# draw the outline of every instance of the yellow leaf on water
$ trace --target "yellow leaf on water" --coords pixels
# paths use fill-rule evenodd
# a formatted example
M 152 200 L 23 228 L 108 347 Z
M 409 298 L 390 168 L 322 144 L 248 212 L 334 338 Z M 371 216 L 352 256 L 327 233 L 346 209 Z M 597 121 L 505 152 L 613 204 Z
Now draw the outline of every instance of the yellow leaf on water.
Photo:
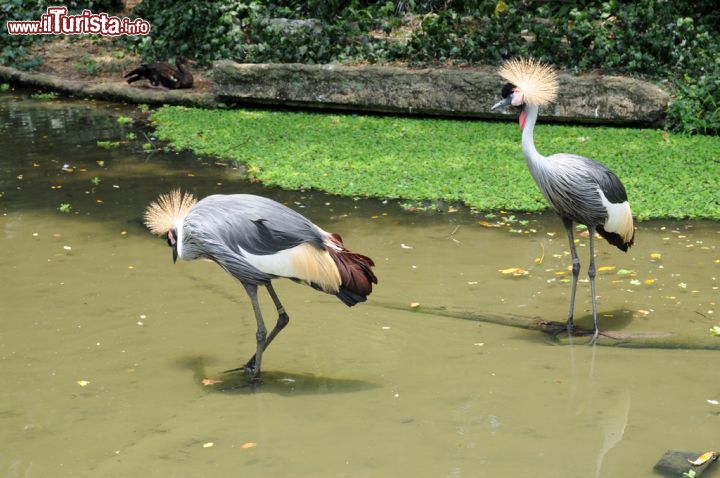
M 704 464 L 710 460 L 715 458 L 715 452 L 711 451 L 701 454 L 697 459 L 693 460 L 689 460 L 688 458 L 688 462 L 694 466 L 700 466 Z
M 488 221 L 482 220 L 477 222 L 479 223 L 478 224 L 484 227 L 490 228 L 497 227 L 499 226 Z
M 651 259 L 656 260 L 658 260 L 662 258 L 662 254 L 660 253 L 651 253 L 650 255 Z
M 529 275 L 529 271 L 526 270 L 521 268 L 509 268 L 500 270 L 497 271 L 505 275 L 520 276 L 524 276 Z
M 246 449 L 253 448 L 257 446 L 257 443 L 255 442 L 246 442 L 239 447 L 242 449 Z
M 644 282 L 644 284 L 649 285 L 653 285 L 655 283 L 655 279 L 646 279 Z
M 76 383 L 82 387 L 84 387 L 90 384 L 90 382 L 85 380 L 78 380 Z
M 410 307 L 413 308 L 417 308 L 421 305 L 420 304 L 419 302 L 412 302 L 411 304 L 410 302 Z
M 616 269 L 616 266 L 601 266 L 597 268 L 598 272 L 602 272 L 611 271 Z

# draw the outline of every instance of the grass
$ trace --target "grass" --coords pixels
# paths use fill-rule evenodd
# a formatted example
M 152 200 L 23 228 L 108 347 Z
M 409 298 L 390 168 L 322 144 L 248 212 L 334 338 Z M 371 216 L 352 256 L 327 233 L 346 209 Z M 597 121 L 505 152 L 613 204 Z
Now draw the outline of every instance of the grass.
M 479 210 L 539 211 L 546 208 L 546 204 L 529 174 L 520 149 L 520 131 L 515 123 L 406 118 L 250 110 L 206 110 L 167 106 L 153 113 L 157 136 L 179 150 L 188 149 L 198 154 L 230 159 L 247 165 L 250 176 L 266 184 L 291 189 L 317 189 L 340 195 L 460 202 Z M 674 135 L 660 130 L 548 125 L 539 124 L 535 133 L 538 150 L 547 155 L 557 152 L 570 152 L 594 158 L 614 170 L 625 184 L 635 216 L 639 219 L 660 218 L 720 218 L 720 137 Z

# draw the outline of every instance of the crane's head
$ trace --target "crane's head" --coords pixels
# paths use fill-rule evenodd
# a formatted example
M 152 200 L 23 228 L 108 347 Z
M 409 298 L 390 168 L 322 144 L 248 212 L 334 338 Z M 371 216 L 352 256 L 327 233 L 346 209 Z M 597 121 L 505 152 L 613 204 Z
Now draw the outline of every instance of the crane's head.
M 512 59 L 505 62 L 498 72 L 507 82 L 502 88 L 501 95 L 503 99 L 494 105 L 491 109 L 512 105 L 523 108 L 526 104 L 542 106 L 552 103 L 557 98 L 558 82 L 556 73 L 546 64 L 530 59 Z M 524 110 L 520 116 L 520 127 L 524 128 Z
M 167 236 L 167 241 L 168 245 L 172 248 L 173 259 L 173 263 L 175 263 L 177 259 L 178 255 L 178 244 L 177 246 L 178 239 L 177 232 L 177 228 L 173 228 L 168 231 Z
M 144 214 L 145 224 L 152 233 L 159 236 L 165 236 L 168 244 L 172 248 L 173 254 L 173 261 L 176 262 L 178 255 L 178 244 L 181 238 L 178 234 L 178 227 L 182 227 L 184 219 L 196 203 L 194 196 L 188 193 L 182 193 L 179 189 L 175 189 L 168 194 L 161 194 L 158 199 L 150 203 Z
M 519 107 L 521 110 L 519 120 L 520 128 L 524 129 L 526 116 L 523 107 L 525 104 L 524 94 L 520 88 L 513 84 L 508 82 L 501 88 L 501 94 L 502 100 L 495 104 L 490 110 L 494 110 L 497 108 L 511 106 Z

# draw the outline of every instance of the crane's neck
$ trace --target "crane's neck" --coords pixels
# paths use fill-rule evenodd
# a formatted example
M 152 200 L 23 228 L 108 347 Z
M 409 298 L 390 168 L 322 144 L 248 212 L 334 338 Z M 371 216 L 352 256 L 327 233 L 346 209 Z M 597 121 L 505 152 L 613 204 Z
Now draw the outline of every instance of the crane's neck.
M 546 159 L 541 155 L 539 154 L 535 147 L 534 140 L 534 128 L 538 114 L 538 106 L 536 105 L 524 104 L 522 113 L 525 117 L 522 132 L 522 150 L 527 162 L 530 163 L 536 163 Z

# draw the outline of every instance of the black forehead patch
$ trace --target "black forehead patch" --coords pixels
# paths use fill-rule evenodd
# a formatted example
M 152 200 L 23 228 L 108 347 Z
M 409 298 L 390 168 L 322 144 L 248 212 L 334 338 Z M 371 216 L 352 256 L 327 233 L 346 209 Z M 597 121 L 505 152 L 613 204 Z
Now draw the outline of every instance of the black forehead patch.
M 516 86 L 509 82 L 502 86 L 501 95 L 502 98 L 506 98 L 511 95 Z

